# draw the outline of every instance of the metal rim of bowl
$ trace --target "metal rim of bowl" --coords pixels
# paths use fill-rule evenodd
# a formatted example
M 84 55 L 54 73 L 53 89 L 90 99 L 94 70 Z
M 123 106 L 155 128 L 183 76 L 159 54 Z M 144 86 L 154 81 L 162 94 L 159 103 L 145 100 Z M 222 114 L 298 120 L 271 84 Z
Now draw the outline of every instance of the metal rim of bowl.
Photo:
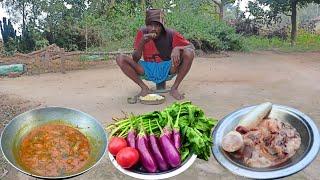
M 212 152 L 215 158 L 219 163 L 221 165 L 230 171 L 234 174 L 245 177 L 249 178 L 260 179 L 268 179 L 281 178 L 289 176 L 294 174 L 302 170 L 308 166 L 316 157 L 320 149 L 320 140 L 319 142 L 320 136 L 319 131 L 316 125 L 311 118 L 296 109 L 282 105 L 273 104 L 273 108 L 274 107 L 285 110 L 294 114 L 302 119 L 304 119 L 313 135 L 314 140 L 308 153 L 298 162 L 292 166 L 286 167 L 282 169 L 270 171 L 255 171 L 243 168 L 240 166 L 238 166 L 231 162 L 225 157 L 221 151 L 220 145 L 215 137 L 219 134 L 219 127 L 224 125 L 224 122 L 232 119 L 239 114 L 252 108 L 256 106 L 250 106 L 238 109 L 231 113 L 226 116 L 218 122 L 212 133 L 214 139 L 213 141 Z
M 149 180 L 160 179 L 165 179 L 173 177 L 183 172 L 189 168 L 195 161 L 197 157 L 197 155 L 193 154 L 188 161 L 185 162 L 182 166 L 175 170 L 171 171 L 167 172 L 169 173 L 153 174 L 141 174 L 130 171 L 123 168 L 117 163 L 115 159 L 111 153 L 108 153 L 109 157 L 109 158 L 114 166 L 123 173 L 134 178 L 141 179 Z
M 37 178 L 46 179 L 65 179 L 77 176 L 82 174 L 88 171 L 93 168 L 102 160 L 106 153 L 106 149 L 107 147 L 104 149 L 103 154 L 98 161 L 97 161 L 90 167 L 78 173 L 70 175 L 64 176 L 55 176 L 57 177 L 49 176 L 41 176 L 27 172 L 22 169 L 19 168 L 12 163 L 6 156 L 3 150 L 2 145 L 2 140 L 3 134 L 8 126 L 20 116 L 24 116 L 23 115 L 32 111 L 49 108 L 60 108 L 72 110 L 83 114 L 86 116 L 90 117 L 93 120 L 98 124 L 99 124 L 105 133 L 104 133 L 106 137 L 107 140 L 107 134 L 101 123 L 92 116 L 86 113 L 76 109 L 72 108 L 57 106 L 49 106 L 45 107 L 35 108 L 22 113 L 14 117 L 5 127 L 1 133 L 0 144 L 0 148 L 3 155 L 7 162 L 13 167 L 23 173 Z

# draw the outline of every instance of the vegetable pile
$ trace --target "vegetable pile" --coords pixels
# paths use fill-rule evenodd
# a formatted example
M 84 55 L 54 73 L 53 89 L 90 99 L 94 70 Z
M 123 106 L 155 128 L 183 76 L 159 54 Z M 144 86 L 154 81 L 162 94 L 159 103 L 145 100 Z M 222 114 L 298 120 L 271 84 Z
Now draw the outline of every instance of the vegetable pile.
M 161 172 L 180 166 L 191 154 L 196 154 L 199 159 L 208 160 L 211 154 L 210 150 L 212 143 L 211 130 L 216 124 L 218 120 L 206 117 L 202 109 L 194 105 L 189 101 L 185 102 L 176 102 L 166 108 L 162 111 L 156 111 L 139 115 L 130 114 L 121 119 L 117 118 L 112 118 L 115 122 L 107 126 L 111 138 L 108 149 L 110 153 L 116 156 L 117 162 L 124 168 L 130 168 L 137 164 L 141 164 L 146 171 L 151 173 L 160 171 Z M 129 166 L 122 166 L 118 161 L 118 152 L 128 146 L 132 148 L 138 150 L 139 154 L 130 153 L 132 157 L 127 158 L 128 162 L 122 163 L 131 165 Z M 140 161 L 132 161 L 138 157 Z M 116 139 L 116 144 L 113 140 Z

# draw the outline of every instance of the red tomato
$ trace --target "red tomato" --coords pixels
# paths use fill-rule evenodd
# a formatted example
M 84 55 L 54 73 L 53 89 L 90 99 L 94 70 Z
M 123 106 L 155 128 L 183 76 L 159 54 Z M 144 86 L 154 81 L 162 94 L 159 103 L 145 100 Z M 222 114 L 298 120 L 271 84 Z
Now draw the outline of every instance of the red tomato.
M 124 168 L 131 168 L 133 166 L 137 163 L 139 159 L 139 155 L 138 151 L 134 148 L 130 147 L 126 147 L 126 148 L 121 149 L 116 156 L 116 160 L 119 165 Z
M 109 152 L 113 155 L 116 156 L 119 151 L 124 148 L 127 147 L 127 142 L 124 138 L 118 137 L 112 137 L 109 143 L 108 148 Z

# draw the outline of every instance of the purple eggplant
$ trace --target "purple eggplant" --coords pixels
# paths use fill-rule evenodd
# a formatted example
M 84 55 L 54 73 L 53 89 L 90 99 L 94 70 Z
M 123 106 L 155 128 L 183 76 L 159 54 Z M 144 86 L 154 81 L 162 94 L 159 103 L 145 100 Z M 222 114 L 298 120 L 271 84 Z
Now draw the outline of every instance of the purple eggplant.
M 173 138 L 172 134 L 173 136 L 172 129 L 172 118 L 169 113 L 170 112 L 166 111 L 167 119 L 167 123 L 163 129 L 164 134 L 173 142 Z M 159 118 L 162 118 L 160 114 L 159 113 Z
M 130 121 L 130 129 L 129 131 L 126 139 L 129 146 L 129 147 L 136 148 L 136 141 L 135 143 L 136 139 L 136 132 L 132 122 L 134 120 L 132 119 L 128 120 Z M 132 113 L 132 118 L 134 118 L 134 116 Z
M 165 171 L 169 169 L 169 167 L 166 161 L 165 160 L 164 156 L 162 155 L 161 150 L 159 146 L 158 140 L 157 138 L 152 131 L 150 120 L 149 121 L 149 127 L 150 129 L 149 140 L 152 154 L 154 158 L 155 159 L 158 166 L 161 171 Z
M 181 136 L 180 134 L 179 119 L 181 111 L 181 105 L 175 122 L 175 123 L 173 127 L 173 141 L 175 148 L 179 151 L 181 147 Z
M 158 120 L 157 123 L 161 132 L 161 134 L 159 140 L 161 149 L 166 160 L 169 165 L 174 168 L 179 166 L 181 163 L 181 158 L 178 151 L 177 150 L 173 144 L 170 138 L 164 134 L 164 132 L 159 124 Z
M 141 162 L 143 166 L 148 172 L 153 173 L 157 171 L 157 166 L 155 161 L 150 151 L 149 150 L 147 142 L 148 140 L 143 128 L 141 124 L 141 126 L 140 131 L 137 137 L 136 144 L 136 146 L 139 152 L 140 158 L 140 162 Z
M 135 143 L 136 139 L 136 133 L 134 129 L 132 128 L 128 133 L 127 138 L 128 139 L 126 139 L 129 146 L 129 147 L 136 148 L 136 141 Z

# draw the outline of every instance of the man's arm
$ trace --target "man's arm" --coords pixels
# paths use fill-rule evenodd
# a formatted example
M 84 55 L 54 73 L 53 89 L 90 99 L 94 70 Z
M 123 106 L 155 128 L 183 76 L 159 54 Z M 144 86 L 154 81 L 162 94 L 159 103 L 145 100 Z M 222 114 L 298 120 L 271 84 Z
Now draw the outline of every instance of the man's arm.
M 189 48 L 190 49 L 195 50 L 195 49 L 194 45 L 182 36 L 179 32 L 175 31 L 174 30 L 173 39 L 173 46 L 175 50 L 175 48 L 177 49 L 181 52 L 182 51 L 185 49 Z
M 142 38 L 138 45 L 138 48 L 135 49 L 132 54 L 132 57 L 135 62 L 138 62 L 141 58 L 144 44 L 146 44 L 142 41 L 144 40 Z
M 181 54 L 186 49 L 192 49 L 194 52 L 195 48 L 194 46 L 191 42 L 189 45 L 183 46 L 176 46 L 172 51 L 171 58 L 173 62 L 173 64 L 175 67 L 179 66 L 180 62 Z
M 132 54 L 132 57 L 134 61 L 138 62 L 141 58 L 144 46 L 147 42 L 154 38 L 155 38 L 155 34 L 154 33 L 150 33 L 148 34 L 143 34 L 141 39 L 137 46 L 136 45 L 135 49 Z
M 176 32 L 175 33 L 173 39 L 173 47 L 174 47 L 172 51 L 171 58 L 175 67 L 179 66 L 181 57 L 180 56 L 183 52 L 186 49 L 190 49 L 195 50 L 195 49 L 194 45 L 183 37 L 180 33 Z
M 195 48 L 193 44 L 191 42 L 189 45 L 183 46 L 178 46 L 174 47 L 181 51 L 183 51 L 183 50 L 188 48 L 194 50 L 195 50 Z

